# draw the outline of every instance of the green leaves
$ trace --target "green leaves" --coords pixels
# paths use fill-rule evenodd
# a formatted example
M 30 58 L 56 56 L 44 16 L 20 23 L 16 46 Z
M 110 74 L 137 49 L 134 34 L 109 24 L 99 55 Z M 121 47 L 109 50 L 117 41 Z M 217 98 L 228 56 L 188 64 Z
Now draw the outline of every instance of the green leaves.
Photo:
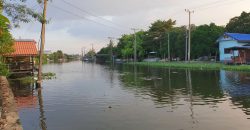
M 20 22 L 28 23 L 29 22 L 33 19 L 38 20 L 40 22 L 45 22 L 47 21 L 42 18 L 42 13 L 37 12 L 31 8 L 27 7 L 24 3 L 27 1 L 25 0 L 21 0 L 13 2 L 14 1 L 8 1 L 8 2 L 4 0 L 1 7 L 2 7 L 3 10 L 11 20 L 14 26 L 15 27 L 19 27 Z M 42 1 L 44 0 L 37 0 L 38 4 L 42 4 Z
M 8 28 L 9 24 L 9 20 L 4 16 L 0 14 L 0 56 L 4 54 L 5 54 L 9 53 L 13 51 L 12 44 L 13 46 L 13 40 L 11 34 L 9 32 Z
M 232 18 L 226 26 L 226 30 L 227 32 L 236 33 L 250 33 L 250 13 L 242 12 L 241 15 L 236 17 Z

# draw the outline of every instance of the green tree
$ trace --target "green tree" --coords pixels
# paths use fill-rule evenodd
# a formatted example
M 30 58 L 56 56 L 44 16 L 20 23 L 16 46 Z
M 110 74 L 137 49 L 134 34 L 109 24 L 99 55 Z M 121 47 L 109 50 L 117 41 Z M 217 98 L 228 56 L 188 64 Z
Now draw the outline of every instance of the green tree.
M 226 30 L 227 32 L 236 33 L 250 33 L 250 13 L 242 12 L 240 16 L 237 16 L 231 19 L 230 20 L 228 24 L 226 26 Z
M 215 25 L 216 24 L 212 23 L 209 25 L 201 25 L 197 27 L 196 28 L 196 29 L 192 31 L 192 35 L 191 52 L 191 57 L 193 58 L 197 58 L 203 56 L 213 56 L 218 52 L 218 48 L 216 46 L 216 41 L 224 32 L 224 27 Z
M 41 22 L 43 20 L 42 18 L 42 14 L 38 12 L 37 12 L 30 8 L 26 5 L 25 4 L 27 0 L 1 0 L 0 5 L 0 12 L 2 15 L 3 11 L 11 20 L 14 26 L 15 27 L 19 27 L 20 22 L 22 22 L 26 23 L 30 22 L 32 18 Z M 42 2 L 42 0 L 36 0 L 38 4 L 41 4 Z
M 0 14 L 0 58 L 1 60 L 1 56 L 8 53 L 11 53 L 13 50 L 12 45 L 13 47 L 13 39 L 9 31 L 9 27 L 8 29 L 9 24 L 10 24 L 8 19 L 4 16 Z
M 157 20 L 156 22 L 152 23 L 149 29 L 145 35 L 143 45 L 146 52 L 155 51 L 159 54 L 160 57 L 163 57 L 164 53 L 166 53 L 164 47 L 167 43 L 167 33 L 171 32 L 171 30 L 174 26 L 176 23 L 176 21 L 174 21 L 171 19 L 170 19 L 166 21 L 164 20 Z

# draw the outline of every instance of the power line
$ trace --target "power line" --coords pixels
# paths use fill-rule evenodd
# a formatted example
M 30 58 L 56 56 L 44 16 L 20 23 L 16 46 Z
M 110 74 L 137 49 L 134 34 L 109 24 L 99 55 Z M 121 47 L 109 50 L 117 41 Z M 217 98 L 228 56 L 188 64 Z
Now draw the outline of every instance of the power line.
M 73 15 L 82 19 L 84 19 L 91 22 L 101 25 L 111 28 L 115 30 L 121 30 L 121 29 L 111 26 L 98 22 L 87 18 L 80 15 L 76 14 L 72 12 L 59 7 L 54 5 L 50 5 L 53 7 L 57 9 L 62 11 L 71 15 Z
M 232 4 L 236 2 L 241 2 L 246 0 L 240 0 L 226 1 L 217 0 L 217 1 L 212 2 L 204 4 L 198 5 L 199 6 L 187 7 L 194 10 L 198 10 L 200 11 L 208 9 L 212 7 L 222 6 L 220 5 L 224 4 L 222 5 L 228 5 Z M 171 17 L 181 15 L 181 11 L 182 13 L 181 9 L 180 11 L 177 11 L 173 13 L 168 17 Z M 181 17 L 181 19 L 184 19 L 184 17 Z
M 64 0 L 61 0 L 62 2 L 66 4 L 79 10 L 91 16 L 104 20 L 112 24 L 117 26 L 118 27 L 122 26 L 120 24 L 119 26 L 116 22 L 115 24 L 112 20 L 109 20 L 94 14 L 79 7 L 71 3 Z

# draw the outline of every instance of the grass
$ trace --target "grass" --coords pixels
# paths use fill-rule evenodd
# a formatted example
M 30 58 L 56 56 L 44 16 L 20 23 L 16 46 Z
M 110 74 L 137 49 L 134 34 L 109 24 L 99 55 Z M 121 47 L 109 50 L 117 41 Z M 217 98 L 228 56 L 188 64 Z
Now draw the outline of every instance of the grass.
M 134 64 L 144 66 L 161 67 L 181 68 L 199 69 L 200 70 L 206 69 L 213 70 L 218 70 L 223 69 L 223 70 L 240 71 L 250 71 L 250 65 L 226 65 L 222 63 L 206 62 L 137 62 Z M 130 63 L 128 64 L 132 64 L 134 63 Z

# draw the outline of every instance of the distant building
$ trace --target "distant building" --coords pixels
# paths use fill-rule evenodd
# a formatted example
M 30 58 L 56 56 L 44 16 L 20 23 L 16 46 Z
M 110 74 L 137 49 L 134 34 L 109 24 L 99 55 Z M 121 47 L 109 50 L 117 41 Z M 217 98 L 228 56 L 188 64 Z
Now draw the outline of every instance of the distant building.
M 17 39 L 19 40 L 15 40 L 13 47 L 14 50 L 15 51 L 9 54 L 4 55 L 6 65 L 7 64 L 12 74 L 19 73 L 33 74 L 33 73 L 35 69 L 34 63 L 34 59 L 38 54 L 38 52 L 36 46 L 36 42 L 35 40 L 25 39 Z
M 231 33 L 224 33 L 217 41 L 219 44 L 220 60 L 221 62 L 230 63 L 234 63 L 241 64 L 250 63 L 250 34 Z
M 44 54 L 48 55 L 52 54 L 52 51 L 50 50 L 44 50 Z

